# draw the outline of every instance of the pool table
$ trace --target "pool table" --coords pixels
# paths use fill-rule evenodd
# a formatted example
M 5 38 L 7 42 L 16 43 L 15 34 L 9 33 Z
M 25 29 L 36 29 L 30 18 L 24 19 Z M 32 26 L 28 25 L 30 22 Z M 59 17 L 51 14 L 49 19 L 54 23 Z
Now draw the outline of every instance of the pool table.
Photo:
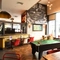
M 58 48 L 59 50 L 60 46 L 60 41 L 56 40 L 38 40 L 30 43 L 32 48 L 32 53 L 34 57 L 36 51 L 39 53 L 38 58 L 38 60 L 40 60 L 42 56 L 43 51 L 51 49 Z

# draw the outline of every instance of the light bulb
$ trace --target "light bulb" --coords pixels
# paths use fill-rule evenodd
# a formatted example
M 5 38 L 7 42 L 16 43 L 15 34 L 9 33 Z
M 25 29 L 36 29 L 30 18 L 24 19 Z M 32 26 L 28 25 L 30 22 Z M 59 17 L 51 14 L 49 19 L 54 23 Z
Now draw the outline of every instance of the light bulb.
M 51 7 L 49 7 L 49 10 L 51 10 Z
M 50 1 L 47 2 L 50 4 Z
M 49 6 L 49 4 L 46 5 Z
M 50 11 L 53 4 L 50 4 L 52 3 L 48 0 L 48 1 L 47 5 L 49 9 Z
M 52 6 L 54 4 L 49 4 Z

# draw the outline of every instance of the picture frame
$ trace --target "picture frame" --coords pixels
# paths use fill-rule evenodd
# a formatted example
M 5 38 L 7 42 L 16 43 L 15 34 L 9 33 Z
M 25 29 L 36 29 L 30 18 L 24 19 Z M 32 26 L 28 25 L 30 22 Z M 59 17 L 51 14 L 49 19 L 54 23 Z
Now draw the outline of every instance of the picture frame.
M 43 29 L 43 25 L 41 24 L 33 24 L 32 26 L 32 30 L 35 31 L 42 31 Z

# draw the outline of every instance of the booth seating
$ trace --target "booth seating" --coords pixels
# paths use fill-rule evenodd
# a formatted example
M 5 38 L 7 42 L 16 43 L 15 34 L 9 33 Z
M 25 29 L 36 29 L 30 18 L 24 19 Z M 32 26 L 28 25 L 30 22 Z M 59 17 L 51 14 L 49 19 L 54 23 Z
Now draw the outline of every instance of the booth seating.
M 34 41 L 34 37 L 29 37 L 28 42 L 33 42 Z

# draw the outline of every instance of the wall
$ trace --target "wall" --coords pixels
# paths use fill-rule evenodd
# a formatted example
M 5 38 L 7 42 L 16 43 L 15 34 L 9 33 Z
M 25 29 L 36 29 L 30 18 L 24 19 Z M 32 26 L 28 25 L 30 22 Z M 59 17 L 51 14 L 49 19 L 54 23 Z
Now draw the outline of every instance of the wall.
M 43 30 L 41 31 L 32 31 L 32 24 L 30 24 L 30 28 L 28 23 L 27 29 L 27 33 L 31 35 L 30 36 L 34 37 L 34 40 L 38 40 L 41 39 L 42 35 L 45 35 L 45 25 L 43 25 Z
M 49 15 L 60 11 L 60 0 L 56 1 L 58 0 L 55 0 L 55 1 L 51 3 L 53 4 L 51 10 L 47 9 L 48 16 Z
M 21 23 L 21 14 L 13 14 L 12 18 L 13 17 L 14 18 L 14 22 L 18 22 Z
M 45 24 L 47 21 L 46 14 L 47 16 L 46 9 L 46 5 L 43 5 L 39 3 L 36 4 L 30 8 L 27 12 L 27 23 L 28 21 L 27 25 L 28 23 L 27 29 L 27 33 L 31 35 L 29 36 L 33 36 L 34 37 L 34 41 L 35 40 L 41 39 L 42 35 L 45 35 Z M 32 24 L 42 24 L 44 26 L 42 28 L 44 29 L 41 31 L 33 31 L 32 28 Z
M 27 25 L 28 23 L 27 29 L 27 33 L 31 35 L 29 36 L 33 36 L 34 37 L 34 41 L 35 40 L 41 39 L 42 35 L 45 35 L 45 26 L 44 25 L 46 21 L 47 23 L 46 14 L 47 16 L 46 9 L 46 5 L 43 5 L 39 3 L 36 4 L 30 8 L 27 12 L 27 23 L 28 21 Z M 44 26 L 42 28 L 44 29 L 41 31 L 33 31 L 32 28 L 32 24 L 42 24 Z

